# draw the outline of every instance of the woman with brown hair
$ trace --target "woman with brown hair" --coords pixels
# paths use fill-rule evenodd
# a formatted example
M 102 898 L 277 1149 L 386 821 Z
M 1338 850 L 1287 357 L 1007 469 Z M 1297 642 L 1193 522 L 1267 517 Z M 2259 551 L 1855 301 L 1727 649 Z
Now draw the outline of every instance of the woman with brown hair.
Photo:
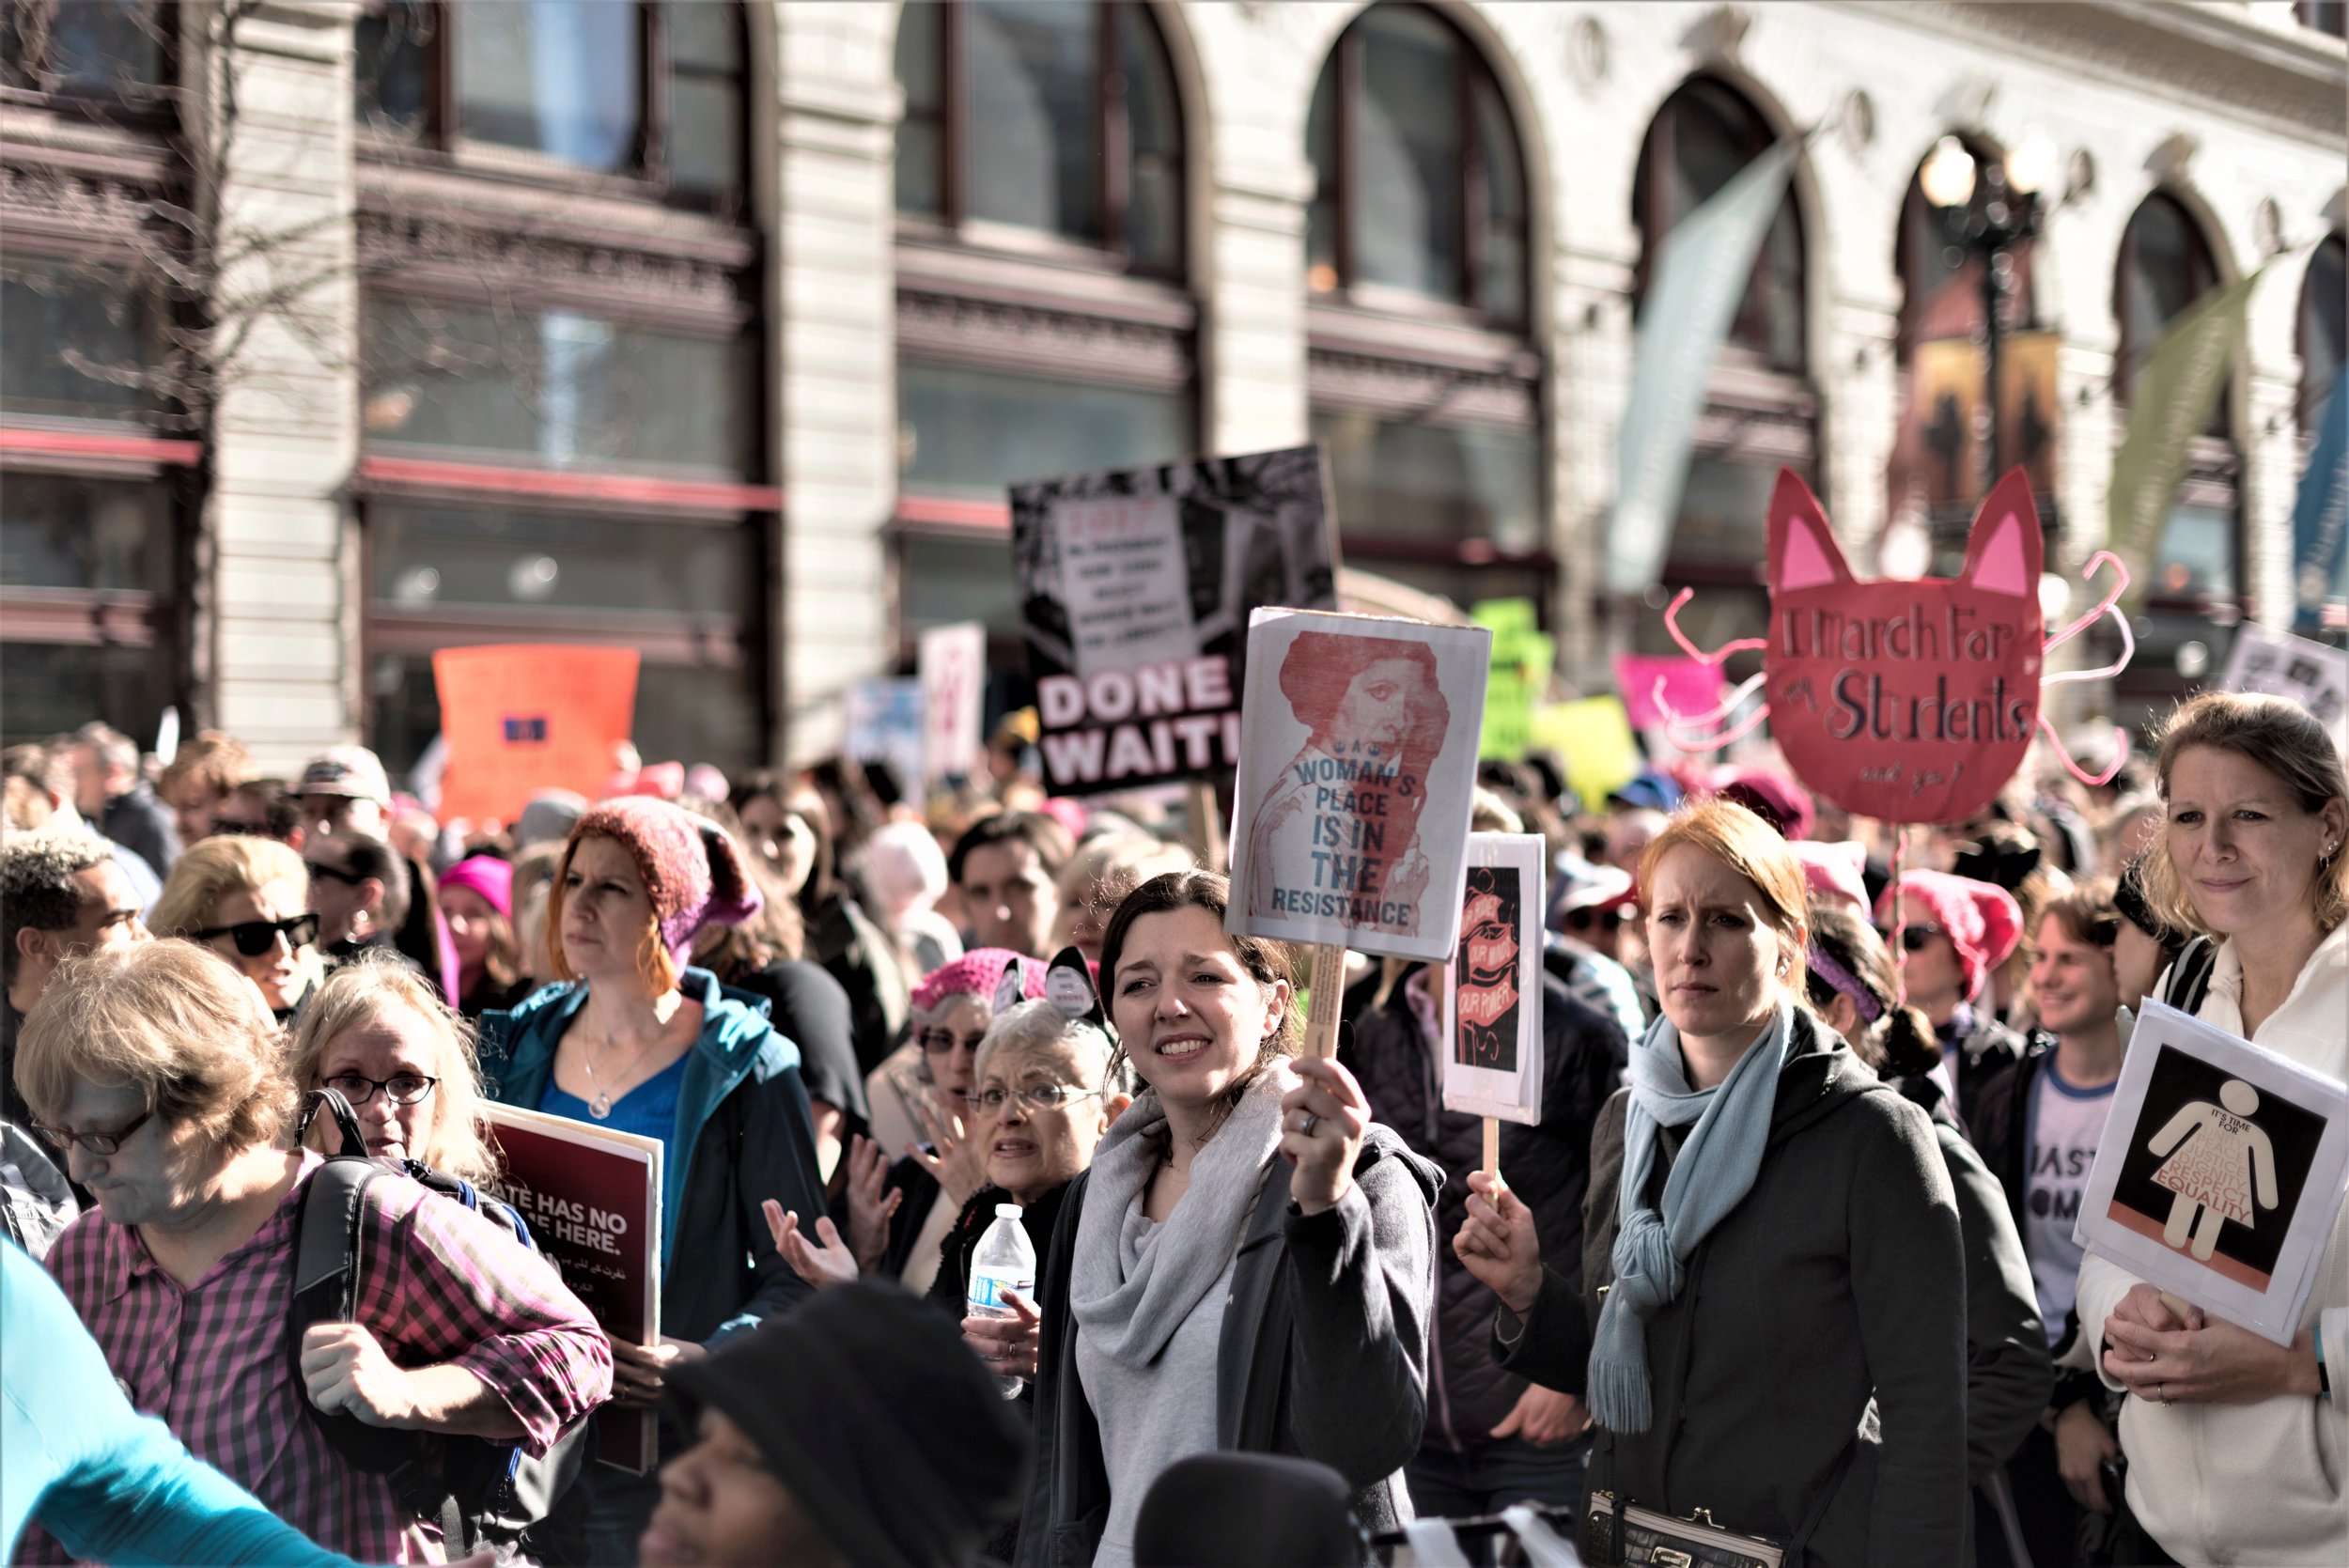
M 1594 1507 L 1620 1524 L 1622 1509 L 1636 1505 L 1786 1545 L 1791 1559 L 1826 1565 L 1958 1563 L 1966 1505 L 1964 1264 L 1956 1206 L 1927 1116 L 1880 1082 L 1803 1001 L 1809 924 L 1803 869 L 1781 837 L 1745 807 L 1713 799 L 1682 809 L 1646 847 L 1640 877 L 1662 1014 L 1631 1053 L 1630 1086 L 1610 1100 L 1595 1131 L 1581 1292 L 1542 1265 L 1529 1210 L 1478 1172 L 1455 1251 L 1501 1298 L 1495 1350 L 1511 1371 L 1585 1398 L 1598 1431 L 1591 1470 Z M 1620 1560 L 1620 1529 L 1595 1527 L 1591 1558 Z
M 1159 875 L 1127 897 L 1104 936 L 1101 970 L 1119 1054 L 1144 1086 L 1070 1188 L 1037 1296 L 1044 1311 L 1036 1383 L 1036 1479 L 1021 1530 L 1020 1563 L 1131 1563 L 1136 1518 L 1148 1487 L 1176 1459 L 1226 1449 L 1301 1455 L 1334 1467 L 1353 1489 L 1356 1516 L 1376 1530 L 1411 1516 L 1401 1470 L 1418 1449 L 1425 1418 L 1428 1331 L 1435 1294 L 1433 1201 L 1442 1174 L 1370 1117 L 1353 1076 L 1333 1061 L 1293 1058 L 1298 1030 L 1285 946 L 1224 931 L 1230 884 L 1220 875 L 1195 871 Z
M 309 872 L 300 853 L 272 839 L 225 833 L 192 844 L 177 862 L 149 915 L 149 927 L 158 937 L 182 937 L 208 947 L 251 979 L 280 1023 L 292 1021 L 325 970 L 315 944 L 321 924 L 310 902 Z
M 2163 730 L 2155 770 L 2167 815 L 2146 864 L 2146 895 L 2155 917 L 2217 943 L 2199 997 L 2179 978 L 2194 955 L 2190 948 L 2154 996 L 2337 1081 L 2349 1072 L 2349 784 L 2331 737 L 2304 707 L 2280 697 L 2218 692 L 2184 704 Z M 2349 1203 L 2336 1199 L 2328 1240 L 2295 1340 L 2284 1347 L 2198 1309 L 2178 1310 L 2152 1285 L 2093 1254 L 2081 1267 L 2076 1306 L 2085 1337 L 2103 1347 L 2098 1370 L 2109 1388 L 2127 1390 L 2118 1433 L 2128 1462 L 2126 1502 L 2155 1541 L 2180 1561 L 2349 1562 L 2349 1503 L 2341 1483 L 2349 1450 L 2349 1409 L 2334 1387 L 2349 1360 Z

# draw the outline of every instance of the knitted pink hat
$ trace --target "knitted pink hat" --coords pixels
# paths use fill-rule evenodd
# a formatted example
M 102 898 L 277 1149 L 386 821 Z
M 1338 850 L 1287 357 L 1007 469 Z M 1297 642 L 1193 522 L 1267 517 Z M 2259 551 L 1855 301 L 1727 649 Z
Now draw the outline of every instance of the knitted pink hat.
M 967 993 L 992 1001 L 1007 965 L 1016 958 L 1022 964 L 1022 994 L 1025 1001 L 1044 997 L 1048 965 L 1039 960 L 1024 958 L 1009 950 L 998 948 L 975 949 L 928 973 L 913 990 L 910 998 L 913 1008 L 926 1015 L 949 998 Z
M 437 887 L 443 893 L 452 888 L 467 888 L 477 893 L 500 914 L 511 920 L 513 867 L 509 862 L 492 856 L 477 855 L 460 861 L 440 875 Z
M 697 933 L 708 924 L 738 924 L 758 912 L 765 901 L 739 848 L 717 824 L 696 816 L 669 802 L 647 796 L 631 796 L 600 801 L 583 813 L 570 833 L 569 846 L 591 835 L 609 837 L 628 848 L 647 889 L 663 940 L 674 957 L 683 958 Z
M 1855 914 L 1864 915 L 1868 903 L 1864 875 L 1865 852 L 1858 844 L 1846 841 L 1822 842 L 1805 839 L 1788 845 L 1802 864 L 1810 893 L 1848 900 Z
M 1918 870 L 1905 873 L 1897 883 L 1906 924 L 1921 924 L 1910 911 L 1920 906 L 1951 940 L 1959 956 L 1968 1001 L 1979 996 L 1989 975 L 2014 953 L 2022 936 L 2022 918 L 2019 906 L 2010 893 L 1993 884 L 1935 871 Z M 1876 903 L 1877 921 L 1890 920 L 1895 890 L 1889 886 Z

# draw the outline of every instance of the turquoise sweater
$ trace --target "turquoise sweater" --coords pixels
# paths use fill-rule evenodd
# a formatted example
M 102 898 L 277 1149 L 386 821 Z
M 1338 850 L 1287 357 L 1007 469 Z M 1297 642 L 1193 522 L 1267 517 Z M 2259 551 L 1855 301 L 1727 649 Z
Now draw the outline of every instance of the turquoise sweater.
M 114 1564 L 270 1564 L 317 1568 L 349 1568 L 350 1560 L 315 1545 L 222 1473 L 192 1456 L 162 1421 L 137 1414 L 123 1395 L 99 1348 L 50 1277 L 18 1247 L 0 1240 L 0 1549 L 11 1556 L 28 1522 L 42 1525 L 78 1560 Z

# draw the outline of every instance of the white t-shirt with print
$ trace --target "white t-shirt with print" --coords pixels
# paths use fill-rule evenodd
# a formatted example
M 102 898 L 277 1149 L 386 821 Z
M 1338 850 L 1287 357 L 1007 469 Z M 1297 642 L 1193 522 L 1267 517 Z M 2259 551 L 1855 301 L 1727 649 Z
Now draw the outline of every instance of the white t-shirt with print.
M 2030 1145 L 2023 1236 L 2049 1343 L 2061 1342 L 2072 1308 L 2084 1250 L 2072 1239 L 2082 1196 L 2111 1105 L 2116 1082 L 2083 1090 L 2064 1081 L 2050 1054 L 2033 1080 L 2028 1116 Z

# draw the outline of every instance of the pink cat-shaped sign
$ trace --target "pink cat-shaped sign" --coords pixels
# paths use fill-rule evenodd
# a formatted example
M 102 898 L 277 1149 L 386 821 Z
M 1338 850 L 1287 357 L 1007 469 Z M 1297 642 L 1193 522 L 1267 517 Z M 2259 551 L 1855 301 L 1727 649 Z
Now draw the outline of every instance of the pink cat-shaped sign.
M 1788 765 L 1806 786 L 1853 813 L 1894 823 L 1959 822 L 1979 815 L 2021 766 L 2035 733 L 2047 725 L 2040 711 L 2044 655 L 2109 609 L 2121 590 L 2050 642 L 2046 637 L 2039 597 L 2044 538 L 2025 473 L 2018 467 L 1996 485 L 1973 519 L 1964 567 L 1954 579 L 1855 580 L 1817 500 L 1799 477 L 1781 468 L 1768 516 L 1769 635 L 1703 654 L 1682 643 L 1694 656 L 1714 663 L 1741 648 L 1762 648 L 1766 668 L 1710 715 L 1674 718 L 1678 729 L 1721 721 L 1759 686 L 1766 687 L 1767 705 L 1726 734 L 1676 743 L 1694 751 L 1725 744 L 1766 716 Z M 2051 681 L 2093 678 L 2112 670 L 2051 676 Z M 1686 593 L 1667 612 L 1668 626 L 1679 640 L 1675 618 Z M 2086 575 L 2111 560 L 2100 552 Z

